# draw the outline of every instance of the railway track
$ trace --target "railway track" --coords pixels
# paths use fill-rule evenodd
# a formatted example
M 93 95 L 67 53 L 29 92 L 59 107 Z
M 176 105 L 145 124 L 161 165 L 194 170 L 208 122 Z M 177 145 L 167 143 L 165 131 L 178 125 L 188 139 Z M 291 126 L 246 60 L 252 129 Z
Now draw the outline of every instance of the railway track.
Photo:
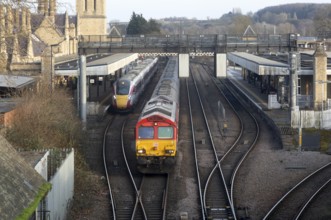
M 192 79 L 187 81 L 187 90 L 190 108 L 192 131 L 192 137 L 194 145 L 198 183 L 199 187 L 200 202 L 202 209 L 202 219 L 212 218 L 223 219 L 230 219 L 234 217 L 234 212 L 224 180 L 223 172 L 218 162 L 219 160 L 218 155 L 213 138 L 204 107 L 202 103 L 201 97 L 192 72 Z M 215 166 L 218 172 L 214 172 Z
M 166 201 L 168 189 L 168 175 L 146 176 L 138 172 L 136 168 L 134 142 L 134 127 L 139 116 L 139 112 L 144 105 L 144 100 L 151 95 L 152 88 L 145 91 L 145 98 L 141 100 L 132 114 L 118 114 L 111 116 L 104 133 L 103 144 L 103 156 L 104 166 L 109 192 L 109 205 L 111 208 L 111 219 L 166 219 Z M 156 85 L 158 76 L 153 78 L 151 83 Z
M 166 216 L 167 205 L 168 183 L 169 177 L 168 179 L 168 174 L 161 174 L 159 175 L 144 175 L 140 185 L 140 188 L 138 192 L 136 203 L 135 210 L 132 216 L 132 219 L 140 219 L 137 214 L 140 210 L 144 210 L 145 214 L 145 219 L 158 220 L 167 219 Z
M 331 163 L 329 163 L 324 166 L 318 169 L 307 176 L 301 181 L 293 187 L 281 198 L 276 203 L 268 212 L 263 219 L 265 220 L 278 219 L 300 219 L 305 211 L 309 211 L 307 209 L 310 202 L 317 194 L 321 192 L 323 188 L 327 186 L 331 180 Z
M 107 179 L 110 197 L 110 204 L 112 208 L 112 219 L 166 219 L 167 196 L 168 188 L 168 175 L 143 175 L 138 173 L 134 168 L 129 168 L 132 166 L 128 159 L 131 155 L 127 155 L 130 150 L 124 145 L 124 133 L 126 122 L 130 116 L 118 116 L 111 119 L 105 133 L 104 156 L 105 171 L 107 175 Z M 108 130 L 114 127 L 121 127 L 121 129 L 117 129 L 116 133 L 113 128 L 109 136 Z M 109 142 L 113 146 L 111 148 Z
M 110 200 L 110 204 L 112 208 L 112 212 L 111 215 L 112 219 L 129 219 L 131 218 L 135 202 L 135 197 L 136 191 L 133 184 L 132 185 L 132 180 L 128 174 L 127 170 L 127 166 L 124 159 L 123 154 L 121 150 L 121 130 L 117 127 L 122 127 L 124 123 L 128 116 L 116 115 L 110 120 L 105 132 L 104 137 L 103 151 L 104 167 L 109 190 Z M 113 132 L 108 132 L 111 130 Z
M 247 213 L 238 212 L 235 205 L 234 192 L 234 187 L 237 173 L 243 162 L 255 146 L 260 133 L 257 121 L 253 115 L 249 113 L 240 101 L 240 97 L 236 93 L 234 89 L 230 87 L 231 84 L 225 80 L 216 79 L 209 74 L 207 70 L 201 65 L 198 65 L 197 68 L 200 75 L 199 81 L 204 83 L 200 83 L 200 90 L 203 91 L 203 85 L 208 85 L 208 93 L 218 94 L 211 88 L 214 85 L 223 98 L 221 103 L 223 111 L 226 107 L 228 113 L 232 110 L 238 119 L 239 121 L 239 130 L 236 137 L 232 139 L 232 143 L 226 148 L 223 147 L 225 153 L 220 153 L 222 148 L 218 147 L 217 149 L 219 158 L 218 163 L 221 167 L 224 184 L 227 188 L 226 191 L 230 201 L 230 206 L 234 213 L 234 219 L 238 214 L 238 218 L 248 218 Z M 227 116 L 223 116 L 223 124 L 217 126 L 224 137 L 227 127 L 227 123 L 224 119 Z M 212 123 L 213 119 L 210 115 L 208 121 Z M 205 101 L 205 107 L 209 104 Z M 213 176 L 211 172 L 209 179 Z M 213 170 L 213 173 L 216 169 L 216 165 Z M 207 92 L 204 96 L 208 96 Z M 214 136 L 216 136 L 214 128 Z M 227 142 L 223 142 L 224 145 Z
M 233 108 L 238 115 L 242 125 L 242 131 L 235 142 L 227 152 L 221 159 L 221 164 L 224 169 L 224 173 L 225 179 L 227 186 L 231 186 L 230 189 L 230 195 L 233 206 L 236 208 L 236 215 L 240 218 L 245 218 L 249 217 L 246 212 L 242 213 L 238 213 L 236 205 L 235 192 L 235 183 L 237 174 L 243 163 L 254 147 L 255 147 L 260 134 L 260 129 L 257 121 L 255 117 L 239 102 L 239 98 L 235 97 L 236 93 L 234 89 L 229 86 L 230 85 L 227 80 L 221 80 L 218 86 L 219 90 L 224 94 L 226 98 Z
M 189 126 L 184 124 L 180 131 L 180 139 L 179 150 L 180 164 L 166 177 L 156 180 L 159 177 L 143 176 L 135 170 L 135 162 L 134 145 L 132 141 L 133 133 L 133 128 L 139 115 L 139 105 L 133 114 L 125 115 L 109 115 L 105 118 L 113 120 L 108 129 L 112 132 L 105 133 L 106 149 L 111 151 L 106 153 L 107 168 L 109 172 L 109 182 L 117 182 L 117 185 L 110 185 L 109 207 L 114 206 L 114 211 L 110 211 L 109 219 L 178 219 L 178 216 L 191 216 L 187 219 L 203 219 L 222 216 L 218 212 L 226 213 L 224 219 L 238 219 L 249 218 L 249 211 L 253 213 L 257 209 L 250 209 L 249 203 L 242 205 L 246 210 L 236 206 L 241 197 L 236 190 L 239 184 L 243 185 L 243 181 L 236 181 L 235 174 L 240 168 L 239 163 L 243 163 L 250 146 L 253 146 L 255 129 L 252 121 L 243 120 L 242 126 L 225 100 L 218 94 L 222 93 L 233 103 L 237 95 L 229 92 L 233 89 L 225 87 L 229 82 L 217 79 L 214 84 L 206 73 L 193 75 L 197 78 L 196 84 L 199 89 L 202 102 L 206 112 L 206 117 L 210 127 L 211 135 L 205 134 L 204 122 L 198 122 L 200 116 L 196 116 L 191 119 L 197 125 L 194 130 L 197 138 L 190 140 L 188 134 Z M 201 160 L 197 163 L 203 174 L 197 184 L 194 168 L 193 152 L 190 148 L 194 143 L 197 147 L 195 156 Z M 183 105 L 186 101 L 181 97 L 180 123 L 187 121 L 188 110 Z M 208 136 L 212 137 L 217 153 L 211 151 L 207 154 L 205 149 L 209 143 Z M 307 207 L 302 212 L 304 216 L 310 212 L 310 204 L 317 200 L 318 194 L 311 198 L 311 202 L 303 205 Z M 124 128 L 124 141 L 119 138 L 119 129 L 123 126 L 124 118 L 128 119 Z M 191 94 L 196 94 L 195 90 L 191 89 L 194 84 L 190 78 L 187 82 Z M 128 158 L 128 165 L 123 164 L 123 151 Z M 241 116 L 240 103 L 234 105 L 234 109 L 239 111 Z M 133 181 L 128 174 L 127 166 L 131 169 Z M 121 151 L 120 142 L 124 142 L 125 149 Z M 223 92 L 218 91 L 214 88 L 215 83 Z M 247 133 L 241 130 L 241 126 L 248 129 Z M 261 212 L 263 216 L 267 212 L 264 208 Z M 152 190 L 151 185 L 160 185 Z M 192 112 L 196 113 L 198 111 L 195 106 Z M 148 97 L 143 96 L 142 104 Z M 218 188 L 220 184 L 224 185 L 223 189 Z M 146 183 L 154 179 L 155 183 Z M 197 68 L 199 73 L 204 71 Z M 251 117 L 247 114 L 244 119 Z M 97 142 L 97 137 L 92 140 Z M 137 186 L 134 187 L 133 180 Z M 184 84 L 185 79 L 181 79 Z M 242 175 L 241 179 L 246 178 Z M 203 172 L 208 169 L 208 172 Z

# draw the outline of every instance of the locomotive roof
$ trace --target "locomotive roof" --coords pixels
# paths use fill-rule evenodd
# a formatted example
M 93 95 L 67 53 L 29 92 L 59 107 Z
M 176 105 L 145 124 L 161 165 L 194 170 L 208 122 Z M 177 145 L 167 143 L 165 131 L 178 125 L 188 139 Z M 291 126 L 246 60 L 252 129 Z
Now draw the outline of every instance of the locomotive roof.
M 178 102 L 178 92 L 180 91 L 177 91 L 179 87 L 178 68 L 178 64 L 175 59 L 171 59 L 168 63 L 161 78 L 155 88 L 152 95 L 152 98 L 160 96 L 167 96 L 169 100 L 170 99 L 176 102 Z
M 161 78 L 153 92 L 152 98 L 147 102 L 140 117 L 141 119 L 149 117 L 153 115 L 162 115 L 163 117 L 168 118 L 172 121 L 176 121 L 176 112 L 178 105 L 179 94 L 178 93 L 179 88 L 178 67 L 177 65 L 178 63 L 176 59 L 170 59 L 161 77 Z
M 176 107 L 177 103 L 165 96 L 158 96 L 148 101 L 145 107 L 141 116 L 144 117 L 145 117 L 152 114 L 160 113 L 170 118 L 174 118 L 173 114 L 175 114 L 174 108 Z

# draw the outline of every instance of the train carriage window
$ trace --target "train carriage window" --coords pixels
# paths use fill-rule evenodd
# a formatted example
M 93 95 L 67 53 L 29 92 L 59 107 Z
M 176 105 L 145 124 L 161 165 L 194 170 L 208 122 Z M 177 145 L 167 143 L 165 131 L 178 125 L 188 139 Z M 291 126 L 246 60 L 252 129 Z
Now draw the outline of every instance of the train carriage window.
M 153 139 L 154 137 L 154 128 L 152 127 L 139 127 L 138 134 L 139 139 Z
M 158 138 L 161 139 L 166 139 L 173 138 L 174 134 L 173 127 L 158 127 Z

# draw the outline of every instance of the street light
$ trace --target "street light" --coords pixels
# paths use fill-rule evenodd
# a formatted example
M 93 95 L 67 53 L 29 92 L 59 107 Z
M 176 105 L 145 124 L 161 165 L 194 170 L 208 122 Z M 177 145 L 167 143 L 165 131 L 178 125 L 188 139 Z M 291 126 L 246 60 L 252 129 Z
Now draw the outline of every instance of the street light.
M 58 46 L 60 45 L 58 44 L 52 44 L 50 45 L 51 49 L 51 64 L 50 79 L 50 90 L 52 94 L 53 88 L 53 73 L 54 69 L 53 56 L 53 47 Z

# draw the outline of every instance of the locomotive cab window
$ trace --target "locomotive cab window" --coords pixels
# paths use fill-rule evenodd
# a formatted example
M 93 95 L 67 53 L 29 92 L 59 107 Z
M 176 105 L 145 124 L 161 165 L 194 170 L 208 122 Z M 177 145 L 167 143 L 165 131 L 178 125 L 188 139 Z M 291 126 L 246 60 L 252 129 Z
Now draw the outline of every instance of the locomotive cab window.
M 166 139 L 173 138 L 174 134 L 174 132 L 173 127 L 158 127 L 158 138 L 161 139 Z
M 116 94 L 121 95 L 127 95 L 129 94 L 130 86 L 130 81 L 126 80 L 122 80 L 118 81 L 116 89 Z
M 139 127 L 138 134 L 139 139 L 150 139 L 154 138 L 154 128 L 152 127 Z

